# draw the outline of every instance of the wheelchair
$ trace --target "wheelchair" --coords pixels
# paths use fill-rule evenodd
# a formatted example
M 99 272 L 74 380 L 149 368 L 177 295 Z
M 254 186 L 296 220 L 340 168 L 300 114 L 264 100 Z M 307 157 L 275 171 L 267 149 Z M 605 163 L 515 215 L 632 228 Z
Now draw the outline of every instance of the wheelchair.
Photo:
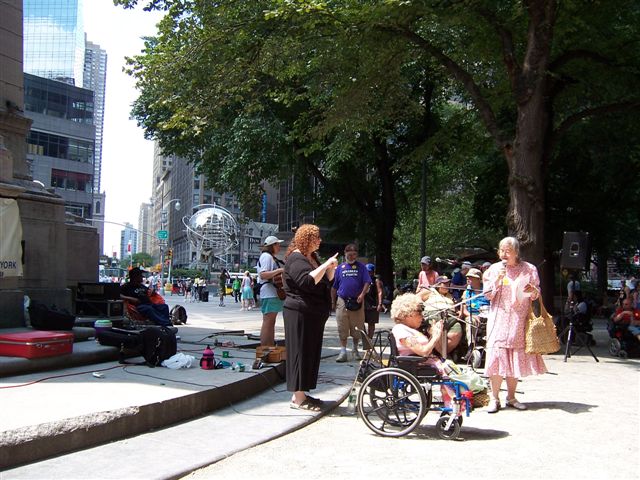
M 417 356 L 399 356 L 392 332 L 385 330 L 378 331 L 372 341 L 363 333 L 362 340 L 366 350 L 356 379 L 361 385 L 358 393 L 356 407 L 360 416 L 369 429 L 379 435 L 387 437 L 399 437 L 409 434 L 418 426 L 429 411 L 436 411 L 440 416 L 436 424 L 437 435 L 443 439 L 453 440 L 458 438 L 463 421 L 463 415 L 469 416 L 472 409 L 473 394 L 465 383 L 448 378 L 441 374 L 436 367 L 424 364 L 425 358 Z

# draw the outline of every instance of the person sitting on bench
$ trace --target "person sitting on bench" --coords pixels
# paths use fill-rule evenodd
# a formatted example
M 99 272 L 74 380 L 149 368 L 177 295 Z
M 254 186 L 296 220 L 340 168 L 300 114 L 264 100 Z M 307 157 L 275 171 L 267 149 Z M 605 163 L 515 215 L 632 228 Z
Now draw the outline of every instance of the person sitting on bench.
M 143 284 L 143 273 L 145 272 L 142 268 L 134 267 L 129 272 L 129 281 L 121 287 L 120 297 L 127 302 L 135 306 L 137 311 L 153 323 L 160 326 L 171 326 L 169 307 L 165 303 L 159 304 L 152 303 L 149 293 L 149 288 Z

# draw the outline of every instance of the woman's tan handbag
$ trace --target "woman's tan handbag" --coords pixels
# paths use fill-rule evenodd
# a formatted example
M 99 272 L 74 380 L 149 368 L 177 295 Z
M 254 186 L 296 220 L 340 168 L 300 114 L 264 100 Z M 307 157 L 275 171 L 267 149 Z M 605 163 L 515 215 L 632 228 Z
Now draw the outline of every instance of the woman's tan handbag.
M 560 343 L 557 335 L 555 326 L 552 318 L 546 310 L 542 301 L 539 300 L 540 306 L 540 315 L 536 316 L 531 305 L 525 336 L 525 352 L 531 354 L 545 354 L 554 353 L 560 350 Z

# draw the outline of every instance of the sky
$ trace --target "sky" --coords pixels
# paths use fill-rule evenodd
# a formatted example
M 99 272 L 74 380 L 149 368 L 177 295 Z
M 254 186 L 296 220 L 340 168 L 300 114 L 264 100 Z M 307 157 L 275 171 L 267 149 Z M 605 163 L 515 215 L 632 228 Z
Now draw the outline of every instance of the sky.
M 107 66 L 101 188 L 106 194 L 105 216 L 107 221 L 124 224 L 128 222 L 137 228 L 140 203 L 149 201 L 151 194 L 153 154 L 153 142 L 144 139 L 143 132 L 130 117 L 131 105 L 138 95 L 134 80 L 122 71 L 125 56 L 133 56 L 141 52 L 143 45 L 141 37 L 154 35 L 161 16 L 158 12 L 144 12 L 140 6 L 131 11 L 114 6 L 112 0 L 84 0 L 84 28 L 88 40 L 99 45 L 108 55 Z M 121 226 L 105 223 L 104 254 L 111 255 L 117 251 L 119 257 Z

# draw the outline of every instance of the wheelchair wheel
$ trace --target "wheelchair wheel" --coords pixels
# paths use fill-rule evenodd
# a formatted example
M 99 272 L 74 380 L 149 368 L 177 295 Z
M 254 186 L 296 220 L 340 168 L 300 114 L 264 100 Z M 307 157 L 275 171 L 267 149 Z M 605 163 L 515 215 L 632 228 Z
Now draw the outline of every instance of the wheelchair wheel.
M 451 440 L 455 440 L 458 436 L 460 432 L 461 428 L 461 417 L 455 418 L 447 431 L 446 426 L 451 416 L 446 413 L 440 417 L 436 424 L 436 429 L 438 434 L 442 439 Z
M 618 356 L 619 353 L 621 349 L 621 342 L 616 338 L 612 338 L 610 339 L 609 348 L 609 353 L 613 356 Z
M 407 434 L 414 430 L 420 423 L 427 411 L 427 398 L 423 388 L 414 376 L 403 370 L 395 368 L 386 368 L 373 373 L 366 379 L 359 392 L 357 405 L 360 416 L 368 427 L 378 435 L 390 437 L 399 437 Z
M 464 415 L 460 415 L 461 416 L 457 417 L 457 420 L 460 426 L 462 426 L 463 422 Z M 450 413 L 448 412 L 442 412 L 440 416 L 440 418 L 446 417 L 447 419 L 450 415 Z

